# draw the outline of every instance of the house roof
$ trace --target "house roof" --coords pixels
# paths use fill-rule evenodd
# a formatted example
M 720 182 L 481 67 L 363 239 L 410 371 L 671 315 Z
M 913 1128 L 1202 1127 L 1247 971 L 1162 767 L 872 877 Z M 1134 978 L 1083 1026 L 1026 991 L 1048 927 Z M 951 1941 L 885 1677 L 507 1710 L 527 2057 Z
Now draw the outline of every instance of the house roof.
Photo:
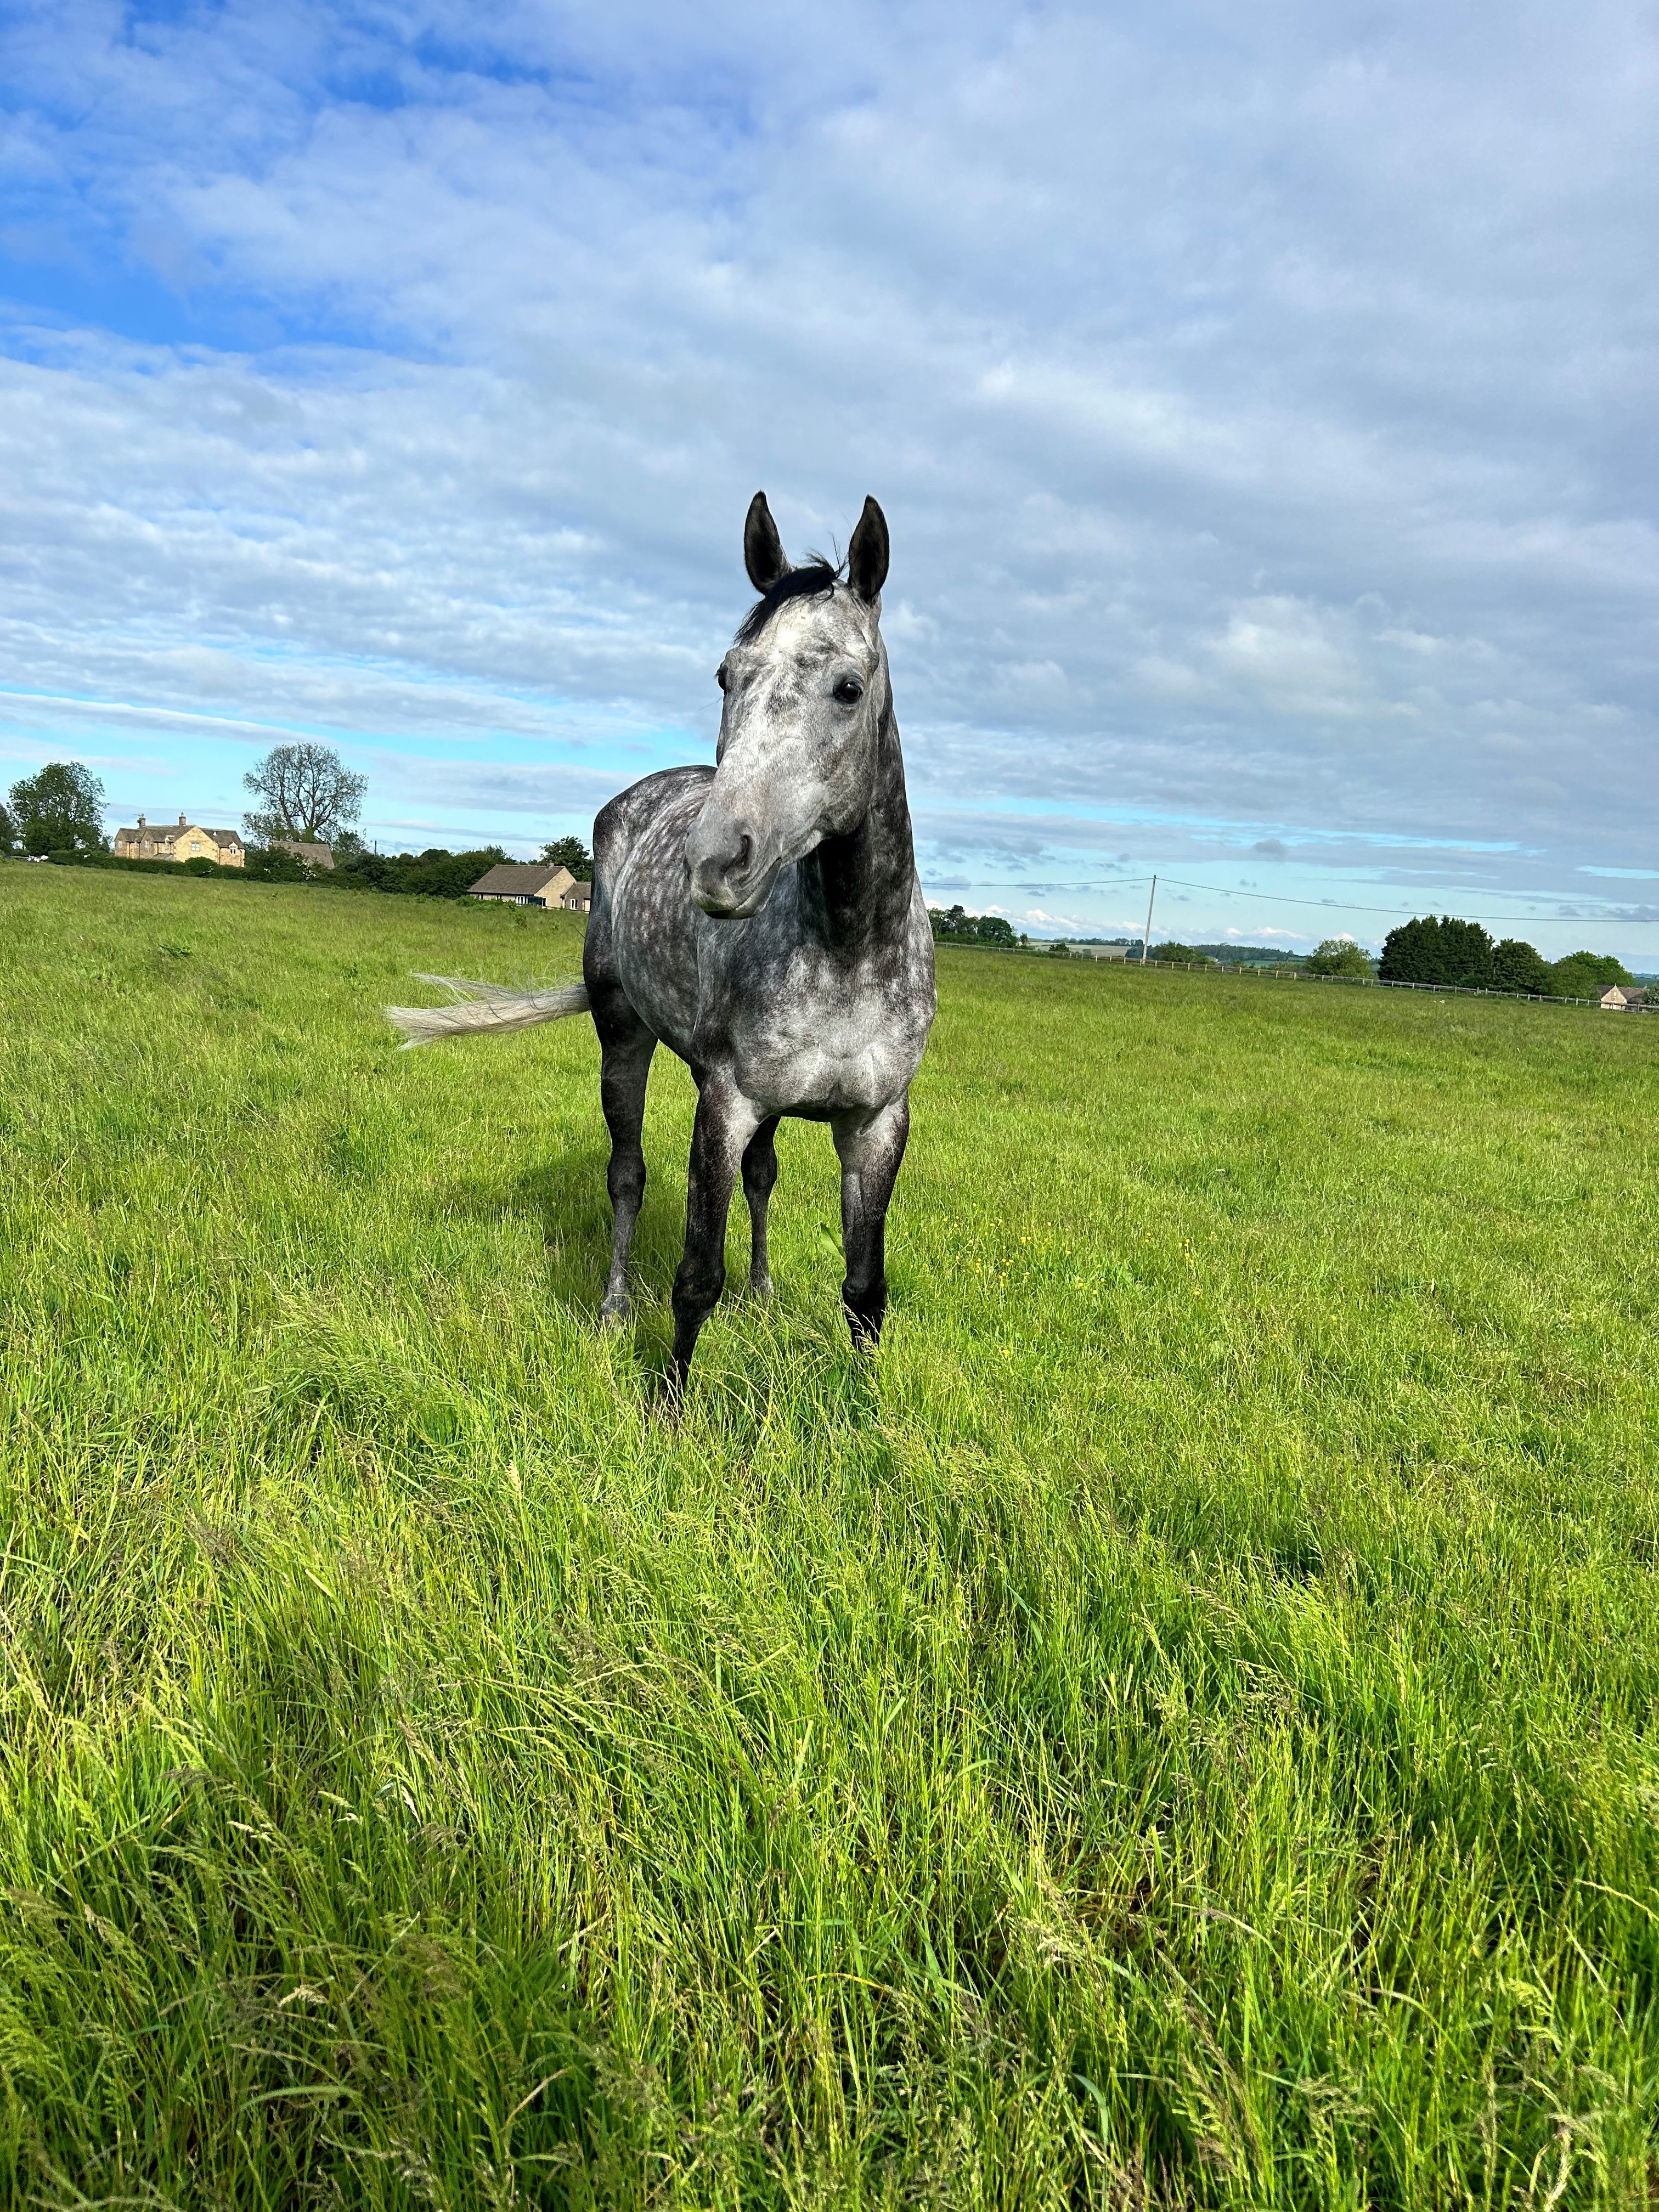
M 536 896 L 569 872 L 561 866 L 543 862 L 497 864 L 471 887 L 471 896 Z
M 591 881 L 574 881 L 568 885 L 562 895 L 567 897 L 574 895 L 591 898 L 592 886 Z
M 146 822 L 143 824 L 120 827 L 114 834 L 119 839 L 149 839 L 175 842 L 179 838 L 193 833 L 210 837 L 222 845 L 234 845 L 241 843 L 240 834 L 233 830 L 216 830 L 196 823 L 181 821 L 177 823 L 157 824 Z

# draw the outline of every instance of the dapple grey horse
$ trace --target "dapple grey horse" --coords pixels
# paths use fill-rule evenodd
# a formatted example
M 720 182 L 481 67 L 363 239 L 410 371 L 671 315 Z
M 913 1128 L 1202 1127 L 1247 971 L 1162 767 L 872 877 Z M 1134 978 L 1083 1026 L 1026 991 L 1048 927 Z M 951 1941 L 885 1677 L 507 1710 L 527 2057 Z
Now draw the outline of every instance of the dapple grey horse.
M 724 696 L 715 767 L 680 767 L 646 777 L 606 805 L 594 823 L 594 877 L 581 987 L 522 994 L 442 979 L 462 1002 L 444 1008 L 387 1010 L 412 1044 L 465 1029 L 508 1029 L 591 1009 L 602 1048 L 601 1097 L 612 1146 L 608 1177 L 615 1237 L 602 1316 L 617 1322 L 629 1315 L 628 1257 L 647 1180 L 641 1133 L 648 1069 L 659 1042 L 688 1063 L 700 1093 L 690 1155 L 685 1247 L 674 1283 L 673 1389 L 683 1388 L 701 1328 L 723 1291 L 726 1216 L 739 1174 L 750 1212 L 752 1291 L 770 1295 L 766 1212 L 777 1173 L 774 1133 L 785 1115 L 829 1122 L 841 1164 L 845 1309 L 855 1345 L 874 1345 L 885 1313 L 884 1220 L 908 1137 L 908 1094 L 936 1009 L 933 938 L 915 866 L 900 744 L 878 618 L 890 546 L 882 509 L 867 497 L 842 570 L 817 559 L 792 568 L 763 494 L 756 494 L 744 524 L 744 566 L 759 596 L 716 672 Z

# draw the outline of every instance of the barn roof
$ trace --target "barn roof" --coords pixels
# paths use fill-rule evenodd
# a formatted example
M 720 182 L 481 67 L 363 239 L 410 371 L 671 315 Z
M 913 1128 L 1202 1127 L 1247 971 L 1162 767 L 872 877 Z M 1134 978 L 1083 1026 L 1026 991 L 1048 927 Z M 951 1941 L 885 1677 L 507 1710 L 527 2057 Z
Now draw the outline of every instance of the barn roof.
M 480 896 L 534 896 L 567 872 L 556 865 L 537 863 L 498 863 L 471 887 L 471 895 Z

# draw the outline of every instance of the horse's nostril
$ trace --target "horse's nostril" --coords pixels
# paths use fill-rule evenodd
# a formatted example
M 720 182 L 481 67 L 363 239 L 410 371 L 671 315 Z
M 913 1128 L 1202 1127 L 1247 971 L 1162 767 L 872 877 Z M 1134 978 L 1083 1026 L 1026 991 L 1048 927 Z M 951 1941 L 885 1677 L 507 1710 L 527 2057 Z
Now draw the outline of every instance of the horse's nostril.
M 757 842 L 754 835 L 728 818 L 710 820 L 705 814 L 688 839 L 686 857 L 694 898 L 710 914 L 734 910 L 745 895 L 744 888 L 757 868 Z

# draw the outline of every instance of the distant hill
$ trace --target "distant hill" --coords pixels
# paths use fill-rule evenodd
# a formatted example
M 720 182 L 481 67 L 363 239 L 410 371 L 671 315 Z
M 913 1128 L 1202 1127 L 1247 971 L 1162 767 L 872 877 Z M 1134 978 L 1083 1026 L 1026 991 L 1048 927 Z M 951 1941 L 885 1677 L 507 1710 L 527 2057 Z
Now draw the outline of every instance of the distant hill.
M 1225 964 L 1255 964 L 1261 963 L 1273 963 L 1280 964 L 1300 964 L 1306 956 L 1280 948 L 1228 943 L 1196 944 L 1194 949 Z

